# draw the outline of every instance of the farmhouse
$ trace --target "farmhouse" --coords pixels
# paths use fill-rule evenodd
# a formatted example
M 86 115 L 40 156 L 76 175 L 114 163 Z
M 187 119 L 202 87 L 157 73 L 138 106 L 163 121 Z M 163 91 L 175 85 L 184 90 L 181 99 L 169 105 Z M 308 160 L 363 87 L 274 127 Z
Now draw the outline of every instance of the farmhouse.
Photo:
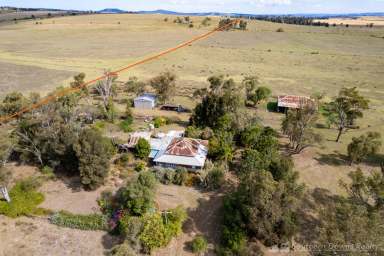
M 186 138 L 182 137 L 182 133 L 180 133 L 173 131 L 164 136 L 160 138 L 151 139 L 150 143 L 151 145 L 151 152 L 149 157 L 155 165 L 168 168 L 184 167 L 191 170 L 200 170 L 204 167 L 207 156 L 208 150 L 208 141 L 194 139 L 190 138 Z
M 138 109 L 153 109 L 156 105 L 156 96 L 155 94 L 145 93 L 134 99 L 134 107 Z
M 285 95 L 283 96 L 279 96 L 278 99 L 278 112 L 284 112 L 284 113 L 289 109 L 300 109 L 309 104 L 313 104 L 314 103 L 313 100 L 308 97 L 304 96 Z

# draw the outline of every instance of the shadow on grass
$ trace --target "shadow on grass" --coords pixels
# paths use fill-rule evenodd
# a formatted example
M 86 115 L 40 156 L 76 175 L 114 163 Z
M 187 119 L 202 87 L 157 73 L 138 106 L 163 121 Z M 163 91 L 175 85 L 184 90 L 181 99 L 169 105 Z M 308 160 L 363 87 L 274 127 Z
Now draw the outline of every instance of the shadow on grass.
M 375 154 L 370 156 L 364 161 L 363 162 L 373 167 L 381 167 L 384 163 L 384 154 Z
M 332 194 L 329 190 L 320 188 L 316 188 L 306 195 L 301 208 L 298 213 L 299 229 L 299 233 L 297 237 L 298 242 L 303 245 L 308 245 L 315 244 L 319 237 L 319 228 L 322 224 L 322 220 L 319 218 L 319 214 L 320 210 L 330 210 L 334 209 L 336 203 L 343 199 L 339 196 Z
M 103 248 L 107 251 L 105 251 L 104 255 L 110 255 L 109 252 L 111 249 L 120 244 L 124 242 L 123 241 L 121 238 L 114 236 L 111 235 L 107 233 L 102 236 L 102 242 Z
M 347 156 L 344 155 L 337 152 L 333 152 L 335 153 L 327 154 L 320 154 L 319 157 L 314 158 L 322 165 L 331 165 L 336 166 L 349 165 L 349 162 Z
M 209 244 L 217 245 L 220 241 L 220 231 L 221 215 L 222 204 L 224 195 L 218 192 L 215 192 L 210 194 L 209 199 L 203 198 L 199 200 L 197 208 L 193 209 L 188 209 L 187 212 L 189 217 L 187 221 L 183 224 L 183 232 L 193 237 L 198 234 L 203 235 L 207 240 Z M 185 242 L 184 250 L 191 252 L 191 241 Z M 214 248 L 209 248 L 208 253 L 210 255 L 214 252 Z

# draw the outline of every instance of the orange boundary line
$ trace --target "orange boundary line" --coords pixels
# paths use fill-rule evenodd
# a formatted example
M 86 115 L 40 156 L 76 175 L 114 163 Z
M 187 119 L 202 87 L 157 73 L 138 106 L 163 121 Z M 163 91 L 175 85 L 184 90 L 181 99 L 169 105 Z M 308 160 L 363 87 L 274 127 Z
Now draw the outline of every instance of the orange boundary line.
M 99 77 L 92 80 L 88 81 L 83 84 L 79 86 L 74 88 L 68 87 L 53 94 L 45 97 L 43 99 L 36 103 L 24 108 L 19 111 L 9 115 L 0 117 L 0 122 L 3 123 L 11 120 L 27 112 L 29 112 L 42 106 L 54 101 L 58 98 L 74 92 L 76 92 L 87 86 L 94 84 L 94 83 L 103 79 L 107 77 L 107 74 Z M 151 61 L 190 45 L 192 43 L 206 38 L 219 31 L 226 29 L 232 25 L 232 24 L 238 20 L 235 20 L 230 23 L 223 26 L 210 31 L 206 33 L 196 37 L 190 40 L 180 44 L 177 46 L 161 52 L 157 54 L 136 62 L 130 64 L 116 71 L 110 72 L 109 73 L 116 74 L 121 73 L 127 70 Z

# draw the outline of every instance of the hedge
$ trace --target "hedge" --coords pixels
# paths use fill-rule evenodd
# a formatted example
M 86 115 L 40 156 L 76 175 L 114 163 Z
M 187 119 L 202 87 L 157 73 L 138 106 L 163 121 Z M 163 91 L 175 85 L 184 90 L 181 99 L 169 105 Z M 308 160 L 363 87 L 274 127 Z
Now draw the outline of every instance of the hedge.
M 102 230 L 106 231 L 108 228 L 106 217 L 100 214 L 91 214 L 87 215 L 73 214 L 65 211 L 61 211 L 57 213 L 50 217 L 50 222 L 55 225 L 74 229 L 87 230 Z

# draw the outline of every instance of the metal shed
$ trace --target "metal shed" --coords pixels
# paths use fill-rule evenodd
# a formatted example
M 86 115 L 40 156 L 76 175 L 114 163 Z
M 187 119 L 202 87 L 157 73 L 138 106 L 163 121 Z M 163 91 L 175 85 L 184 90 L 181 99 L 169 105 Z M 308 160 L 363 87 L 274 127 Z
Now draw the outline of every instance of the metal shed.
M 140 109 L 153 109 L 156 105 L 156 95 L 154 94 L 146 93 L 134 99 L 134 107 Z

